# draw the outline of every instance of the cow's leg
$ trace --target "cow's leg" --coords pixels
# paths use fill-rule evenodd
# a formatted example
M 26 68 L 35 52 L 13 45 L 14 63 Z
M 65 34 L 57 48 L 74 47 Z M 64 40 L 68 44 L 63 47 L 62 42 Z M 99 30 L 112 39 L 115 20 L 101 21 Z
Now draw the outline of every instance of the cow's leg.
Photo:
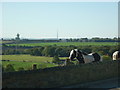
M 93 63 L 94 62 L 100 61 L 101 58 L 99 54 L 95 53 L 92 54 L 94 58 L 94 59 Z
M 78 60 L 79 62 L 79 64 L 85 63 L 84 60 Z

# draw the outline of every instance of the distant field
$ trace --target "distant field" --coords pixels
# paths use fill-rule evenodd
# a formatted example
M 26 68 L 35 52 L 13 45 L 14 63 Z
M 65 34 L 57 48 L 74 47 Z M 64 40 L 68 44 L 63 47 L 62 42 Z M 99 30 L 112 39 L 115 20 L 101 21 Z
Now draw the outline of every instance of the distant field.
M 2 64 L 4 67 L 8 64 L 12 64 L 14 66 L 15 70 L 18 70 L 18 68 L 22 67 L 26 70 L 29 70 L 32 66 L 32 64 L 37 64 L 37 68 L 40 68 L 53 67 L 58 65 L 51 63 L 53 58 L 54 57 L 49 57 L 35 56 L 25 55 L 0 55 L 0 57 L 2 56 L 2 59 L 0 58 L 1 60 L 10 60 L 12 61 L 2 61 Z M 59 59 L 65 59 L 65 57 L 61 58 Z
M 18 61 L 22 61 L 35 62 L 39 62 L 43 63 L 47 61 L 51 62 L 52 61 L 52 57 L 46 57 L 38 56 L 24 55 L 2 55 L 2 60 L 9 60 Z M 0 54 L 0 56 L 1 56 L 1 55 Z
M 19 44 L 19 46 L 47 46 L 51 45 L 64 46 L 68 46 L 72 45 L 77 46 L 87 46 L 91 45 L 94 46 L 92 45 L 97 46 L 103 46 L 101 45 L 106 46 L 114 46 L 119 44 L 115 42 L 48 42 L 50 43 L 47 42 L 45 43 L 29 43 Z M 17 45 L 15 44 L 9 44 L 7 45 L 13 46 Z
M 15 41 L 0 41 L 0 45 L 2 43 L 6 44 L 7 43 L 13 43 Z

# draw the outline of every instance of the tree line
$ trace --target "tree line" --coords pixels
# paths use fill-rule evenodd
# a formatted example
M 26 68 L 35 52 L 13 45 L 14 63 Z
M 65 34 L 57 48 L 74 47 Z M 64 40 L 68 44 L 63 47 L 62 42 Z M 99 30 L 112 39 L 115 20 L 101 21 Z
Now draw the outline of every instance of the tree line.
M 39 39 L 39 40 L 31 40 L 31 39 L 21 39 L 19 41 L 17 41 L 17 43 L 38 43 L 39 42 L 40 43 L 40 42 L 119 42 L 120 41 L 120 37 L 114 37 L 114 38 L 99 38 L 99 37 L 90 38 L 90 39 L 89 38 L 69 38 L 69 39 Z M 5 39 L 2 39 L 2 41 L 9 41 L 9 42 L 6 42 L 6 44 L 10 44 L 10 43 L 16 43 L 16 40 L 15 39 L 5 40 Z M 11 42 L 10 42 L 11 41 Z
M 113 38 L 103 38 L 95 37 L 90 39 L 86 38 L 79 38 L 75 39 L 71 38 L 70 39 L 66 39 L 66 42 L 119 42 L 120 40 L 120 38 L 113 37 L 115 38 L 111 39 Z M 59 41 L 62 41 L 62 39 L 59 39 Z
M 53 57 L 57 55 L 57 56 L 62 57 L 68 57 L 70 52 L 72 49 L 77 49 L 75 48 L 82 50 L 82 51 L 87 53 L 96 52 L 100 54 L 101 55 L 107 55 L 111 56 L 114 51 L 118 50 L 118 48 L 120 48 L 119 46 L 91 46 L 93 45 L 85 46 L 76 46 L 72 45 L 68 46 L 57 46 L 51 45 L 53 46 L 43 46 L 27 48 L 17 48 L 19 49 L 12 48 L 8 48 L 11 46 L 2 46 L 5 48 L 7 47 L 8 49 L 3 49 L 2 54 L 3 55 L 19 54 L 29 54 L 35 56 L 40 56 Z M 25 47 L 27 47 L 26 45 Z

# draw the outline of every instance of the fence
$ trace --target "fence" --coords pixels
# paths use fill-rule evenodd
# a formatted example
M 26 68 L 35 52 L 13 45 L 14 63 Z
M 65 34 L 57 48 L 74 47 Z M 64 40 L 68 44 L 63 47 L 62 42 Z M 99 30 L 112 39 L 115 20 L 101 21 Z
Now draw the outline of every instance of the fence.
M 119 71 L 118 73 L 119 65 L 120 61 L 111 61 L 107 62 L 92 63 L 88 64 L 74 65 L 69 66 L 55 67 L 48 68 L 36 70 L 23 71 L 15 72 L 4 72 L 2 75 L 3 80 L 2 81 L 3 88 L 49 88 L 62 87 L 70 85 L 72 85 L 89 82 L 100 80 L 108 79 L 110 78 L 119 77 Z

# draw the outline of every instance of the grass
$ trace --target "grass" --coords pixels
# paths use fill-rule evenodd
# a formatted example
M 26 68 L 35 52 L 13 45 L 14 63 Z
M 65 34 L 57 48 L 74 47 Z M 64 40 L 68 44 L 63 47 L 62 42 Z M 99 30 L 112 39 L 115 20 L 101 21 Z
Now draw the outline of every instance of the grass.
M 4 67 L 8 64 L 12 64 L 16 71 L 20 68 L 22 67 L 23 68 L 26 70 L 28 70 L 32 69 L 32 65 L 34 64 L 37 64 L 37 69 L 41 68 L 52 67 L 57 66 L 57 65 L 50 63 L 40 63 L 28 62 L 24 62 L 10 61 L 2 61 L 3 68 Z
M 7 41 L 0 41 L 0 45 L 1 44 L 11 43 L 15 41 L 11 41 L 7 40 L 9 41 L 5 40 Z
M 18 68 L 22 67 L 26 70 L 30 70 L 31 69 L 33 64 L 37 64 L 37 68 L 39 69 L 39 68 L 54 67 L 58 65 L 51 63 L 53 58 L 54 57 L 48 57 L 38 56 L 24 55 L 0 55 L 0 57 L 3 57 L 1 58 L 0 59 L 3 60 L 12 60 L 10 61 L 2 61 L 3 68 L 4 67 L 8 64 L 12 64 L 17 72 Z M 66 57 L 61 57 L 63 58 L 59 58 L 62 59 L 66 59 Z
M 22 67 L 26 70 L 30 70 L 31 69 L 33 64 L 37 64 L 37 68 L 39 69 L 40 68 L 53 67 L 58 66 L 58 65 L 51 63 L 53 58 L 54 57 L 50 57 L 38 56 L 24 55 L 0 55 L 0 57 L 3 57 L 1 58 L 0 59 L 1 60 L 12 60 L 10 61 L 4 61 L 0 62 L 0 64 L 1 62 L 4 68 L 7 64 L 12 64 L 14 67 L 16 71 L 20 68 Z M 101 56 L 104 58 L 102 59 L 106 59 L 103 61 L 109 61 L 112 59 L 109 57 Z M 60 57 L 60 59 L 65 59 L 69 57 L 67 57 Z M 77 63 L 77 61 L 73 61 L 73 63 Z
M 19 46 L 47 46 L 51 45 L 64 46 L 68 46 L 72 45 L 77 46 L 87 46 L 91 45 L 98 46 L 107 46 L 105 45 L 110 46 L 114 46 L 118 44 L 119 43 L 113 42 L 48 42 L 44 43 L 29 43 L 19 44 Z M 17 44 L 7 44 L 10 46 L 14 46 Z
M 2 60 L 9 60 L 18 61 L 22 61 L 35 62 L 42 62 L 43 63 L 47 61 L 51 62 L 52 61 L 52 57 L 48 57 L 38 56 L 24 55 L 2 55 Z
M 19 61 L 33 62 L 36 62 L 44 63 L 48 62 L 52 62 L 53 57 L 37 56 L 26 55 L 22 54 L 24 55 L 0 55 L 0 57 L 3 57 L 1 58 L 0 59 L 1 60 L 6 60 Z M 62 57 L 59 59 L 65 59 L 68 57 Z

